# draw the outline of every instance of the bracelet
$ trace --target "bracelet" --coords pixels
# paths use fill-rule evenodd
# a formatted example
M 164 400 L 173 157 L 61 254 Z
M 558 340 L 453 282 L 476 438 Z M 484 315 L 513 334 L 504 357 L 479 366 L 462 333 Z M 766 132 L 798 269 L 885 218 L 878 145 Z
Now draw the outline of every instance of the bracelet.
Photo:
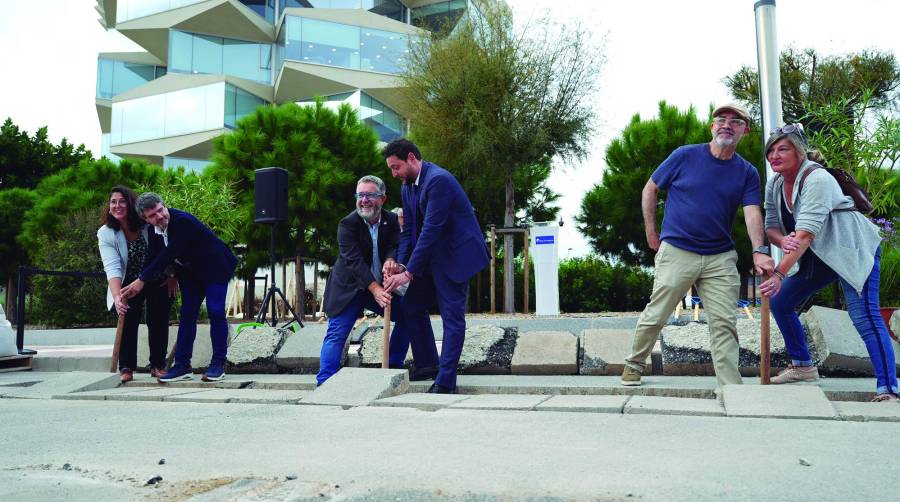
M 781 272 L 776 269 L 772 273 L 782 281 L 786 278 L 785 277 Z

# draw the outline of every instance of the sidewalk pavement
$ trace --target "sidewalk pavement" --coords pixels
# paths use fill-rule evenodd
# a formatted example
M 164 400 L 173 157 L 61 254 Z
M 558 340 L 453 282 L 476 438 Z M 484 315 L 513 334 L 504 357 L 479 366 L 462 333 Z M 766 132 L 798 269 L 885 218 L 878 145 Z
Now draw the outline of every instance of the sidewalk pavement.
M 460 395 L 421 394 L 422 382 L 409 383 L 403 371 L 350 368 L 340 390 L 359 385 L 354 401 L 372 397 L 365 405 L 313 405 L 340 394 L 326 384 L 315 390 L 312 375 L 228 375 L 224 382 L 205 384 L 197 380 L 159 386 L 143 375 L 123 387 L 114 373 L 22 372 L 0 374 L 0 402 L 4 432 L 0 437 L 0 500 L 115 500 L 144 498 L 152 500 L 521 500 L 722 500 L 779 499 L 790 493 L 793 500 L 894 500 L 894 489 L 882 480 L 896 479 L 898 469 L 892 459 L 900 449 L 900 405 L 827 400 L 829 396 L 863 393 L 872 386 L 871 380 L 825 379 L 818 385 L 780 386 L 726 386 L 717 398 L 672 396 L 713 395 L 714 379 L 705 377 L 656 377 L 625 395 L 612 377 L 459 376 Z

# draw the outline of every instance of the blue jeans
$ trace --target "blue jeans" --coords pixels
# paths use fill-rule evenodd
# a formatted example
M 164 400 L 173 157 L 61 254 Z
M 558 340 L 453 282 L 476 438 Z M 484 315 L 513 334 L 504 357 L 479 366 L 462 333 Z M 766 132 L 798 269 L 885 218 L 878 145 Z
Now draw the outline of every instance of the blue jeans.
M 877 382 L 877 393 L 898 393 L 895 356 L 886 326 L 880 314 L 878 296 L 880 276 L 880 262 L 881 252 L 880 248 L 876 253 L 873 268 L 862 289 L 859 293 L 845 280 L 839 276 L 809 249 L 802 257 L 799 270 L 795 275 L 786 278 L 779 293 L 771 299 L 771 311 L 784 338 L 788 355 L 795 366 L 810 366 L 814 364 L 810 355 L 801 323 L 795 309 L 802 302 L 831 283 L 839 281 L 845 298 L 850 317 L 865 344 L 872 363 Z
M 190 277 L 179 276 L 179 283 L 182 295 L 182 303 L 180 312 L 174 364 L 178 366 L 190 367 L 190 363 L 197 329 L 197 321 L 201 304 L 205 296 L 208 316 L 210 323 L 210 333 L 212 345 L 212 357 L 209 366 L 223 368 L 226 360 L 227 348 L 228 328 L 225 313 L 225 303 L 227 292 L 227 284 L 208 284 L 200 282 Z

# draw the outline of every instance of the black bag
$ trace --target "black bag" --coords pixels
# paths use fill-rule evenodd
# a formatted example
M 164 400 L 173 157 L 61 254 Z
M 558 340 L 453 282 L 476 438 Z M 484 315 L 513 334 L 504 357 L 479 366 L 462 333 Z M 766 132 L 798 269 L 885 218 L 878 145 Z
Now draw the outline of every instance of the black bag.
M 866 214 L 870 214 L 874 208 L 870 201 L 867 193 L 858 183 L 852 175 L 848 171 L 838 168 L 819 167 L 828 172 L 837 182 L 841 189 L 843 194 L 852 198 L 855 208 L 839 209 L 834 209 L 834 211 L 857 211 Z M 805 172 L 799 181 L 798 197 L 802 191 L 803 185 L 806 177 L 818 167 L 812 167 Z

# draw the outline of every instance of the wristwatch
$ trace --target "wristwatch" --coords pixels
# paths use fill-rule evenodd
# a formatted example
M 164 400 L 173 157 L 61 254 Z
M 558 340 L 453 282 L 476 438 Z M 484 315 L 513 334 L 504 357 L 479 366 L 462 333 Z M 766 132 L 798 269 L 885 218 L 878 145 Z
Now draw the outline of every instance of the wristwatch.
M 764 246 L 760 246 L 753 249 L 753 253 L 759 253 L 767 255 L 771 252 L 769 246 L 763 245 Z

